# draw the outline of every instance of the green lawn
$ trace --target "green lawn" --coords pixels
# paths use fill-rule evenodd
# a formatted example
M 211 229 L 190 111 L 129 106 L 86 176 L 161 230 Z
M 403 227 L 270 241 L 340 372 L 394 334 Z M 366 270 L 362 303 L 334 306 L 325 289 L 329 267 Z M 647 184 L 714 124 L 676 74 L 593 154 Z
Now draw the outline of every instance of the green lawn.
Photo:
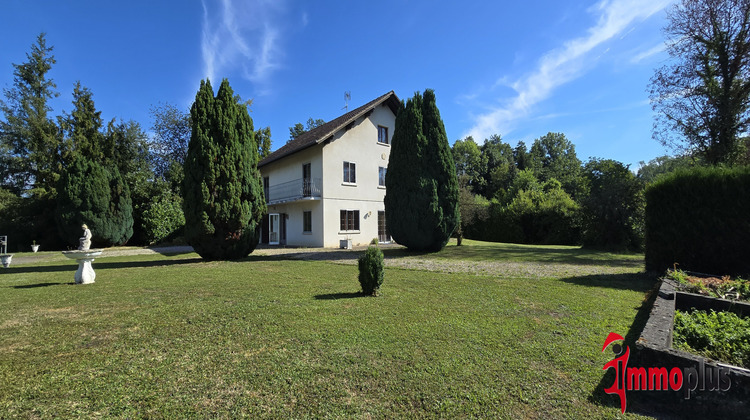
M 643 269 L 644 263 L 644 254 L 616 254 L 586 249 L 580 247 L 551 245 L 529 245 L 485 242 L 470 240 L 463 240 L 464 246 L 455 246 L 455 240 L 451 240 L 450 244 L 440 252 L 432 254 L 424 254 L 425 258 L 477 261 L 493 261 L 516 262 L 541 263 L 617 266 L 633 269 L 628 271 L 639 271 Z M 392 256 L 409 255 L 414 255 L 404 248 L 391 250 Z
M 600 350 L 609 331 L 633 335 L 648 308 L 642 303 L 655 282 L 641 271 L 643 255 L 618 255 L 590 252 L 571 247 L 537 247 L 467 241 L 466 247 L 450 246 L 438 254 L 422 256 L 425 260 L 510 261 L 528 264 L 572 264 L 617 267 L 617 274 L 532 278 L 504 277 L 502 273 L 482 276 L 387 268 L 381 297 L 359 297 L 356 266 L 255 255 L 239 262 L 204 262 L 194 254 L 99 258 L 93 263 L 98 277 L 93 285 L 72 285 L 75 262 L 53 259 L 0 270 L 0 417 L 106 417 L 351 417 L 360 418 L 431 417 L 548 418 L 615 417 L 620 414 L 618 398 L 601 394 L 602 367 L 613 355 Z M 399 249 L 390 249 L 385 257 L 415 256 Z

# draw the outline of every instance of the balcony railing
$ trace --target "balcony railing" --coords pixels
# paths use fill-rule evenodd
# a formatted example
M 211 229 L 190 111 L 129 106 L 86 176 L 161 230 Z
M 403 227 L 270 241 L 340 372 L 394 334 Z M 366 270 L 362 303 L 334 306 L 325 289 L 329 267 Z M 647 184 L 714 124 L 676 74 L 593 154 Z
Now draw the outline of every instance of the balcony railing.
M 277 204 L 305 199 L 317 198 L 321 197 L 322 183 L 320 178 L 308 179 L 304 179 L 300 178 L 293 181 L 283 183 L 270 186 L 266 192 L 266 204 Z

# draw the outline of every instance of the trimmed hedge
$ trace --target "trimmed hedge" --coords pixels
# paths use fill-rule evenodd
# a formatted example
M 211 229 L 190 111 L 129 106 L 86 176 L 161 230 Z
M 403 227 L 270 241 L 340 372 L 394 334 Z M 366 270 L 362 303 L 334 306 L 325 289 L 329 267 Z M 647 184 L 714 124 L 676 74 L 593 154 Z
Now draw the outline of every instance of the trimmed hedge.
M 660 271 L 670 268 L 676 263 L 680 269 L 715 274 L 750 275 L 750 167 L 726 168 L 722 167 L 700 168 L 680 170 L 657 181 L 646 190 L 646 269 Z

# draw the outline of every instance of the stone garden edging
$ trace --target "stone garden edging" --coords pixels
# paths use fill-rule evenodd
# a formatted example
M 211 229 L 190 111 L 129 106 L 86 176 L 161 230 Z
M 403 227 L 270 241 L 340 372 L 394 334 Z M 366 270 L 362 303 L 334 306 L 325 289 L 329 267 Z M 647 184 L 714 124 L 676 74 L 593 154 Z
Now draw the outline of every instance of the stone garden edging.
M 686 399 L 682 391 L 651 391 L 635 393 L 639 401 L 645 405 L 693 417 L 702 413 L 713 418 L 747 418 L 750 407 L 750 370 L 726 364 L 704 357 L 672 348 L 672 339 L 675 310 L 688 310 L 692 308 L 703 310 L 731 311 L 741 315 L 750 315 L 750 304 L 678 291 L 676 282 L 663 278 L 647 322 L 636 344 L 634 366 L 642 367 L 691 368 L 702 369 L 706 368 L 727 370 L 732 385 L 726 391 L 698 389 L 690 393 L 690 399 Z

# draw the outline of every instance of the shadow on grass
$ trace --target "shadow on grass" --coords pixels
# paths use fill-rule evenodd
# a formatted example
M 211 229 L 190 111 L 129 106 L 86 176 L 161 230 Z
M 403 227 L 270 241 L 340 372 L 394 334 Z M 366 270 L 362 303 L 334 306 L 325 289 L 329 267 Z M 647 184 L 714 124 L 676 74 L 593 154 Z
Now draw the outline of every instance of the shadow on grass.
M 73 283 L 63 283 L 56 282 L 52 283 L 39 283 L 35 284 L 23 285 L 11 286 L 12 288 L 17 289 L 28 289 L 44 287 L 60 285 L 66 285 L 75 284 Z
M 624 337 L 624 346 L 630 347 L 631 359 L 635 356 L 634 351 L 636 351 L 635 343 L 639 338 L 648 320 L 652 308 L 658 294 L 659 282 L 652 282 L 647 294 L 641 304 L 637 309 L 636 315 L 630 327 Z M 590 395 L 588 399 L 590 402 L 604 406 L 615 407 L 620 410 L 620 400 L 616 394 L 608 394 L 603 390 L 612 386 L 617 378 L 614 369 L 607 369 L 600 382 Z M 652 416 L 656 414 L 651 408 L 634 398 L 630 394 L 626 394 L 627 402 L 626 412 Z M 619 355 L 613 353 L 613 347 L 611 346 L 605 350 L 613 359 Z M 602 345 L 604 342 L 605 337 L 602 337 Z M 649 277 L 654 280 L 654 274 Z M 642 276 L 648 275 L 646 274 L 639 274 Z M 617 330 L 612 332 L 620 333 Z
M 177 246 L 165 246 L 149 247 L 150 250 L 156 253 L 166 257 L 181 255 L 185 255 L 190 254 L 195 252 L 191 246 L 187 245 L 181 245 Z
M 593 265 L 628 268 L 642 268 L 644 263 L 643 254 L 619 254 L 573 246 L 531 245 L 480 242 L 475 243 L 471 243 L 460 246 L 450 244 L 439 252 L 428 252 L 412 251 L 400 245 L 395 244 L 379 245 L 386 259 L 419 258 L 430 260 L 449 260 L 499 262 L 514 262 L 552 264 Z M 276 253 L 269 255 L 250 255 L 246 261 L 274 261 L 287 260 L 340 261 L 355 260 L 363 253 L 365 249 L 345 250 L 336 250 L 315 248 L 303 249 L 293 247 L 285 248 L 275 248 L 264 246 L 257 249 L 275 249 Z
M 354 298 L 365 297 L 364 293 L 358 292 L 351 293 L 341 293 L 321 294 L 313 296 L 317 300 L 330 300 L 349 299 Z
M 129 268 L 140 268 L 163 267 L 195 263 L 206 262 L 198 256 L 193 258 L 189 258 L 165 260 L 145 261 L 135 261 L 113 262 L 104 262 L 100 263 L 94 262 L 93 265 L 97 268 L 106 269 Z
M 637 292 L 646 292 L 652 289 L 659 278 L 656 273 L 650 273 L 630 273 L 597 275 L 590 275 L 562 278 L 559 280 L 561 281 L 582 286 L 593 287 L 602 287 L 636 291 Z
M 102 269 L 133 268 L 140 268 L 159 267 L 195 263 L 203 261 L 201 258 L 187 258 L 185 259 L 159 260 L 153 261 L 146 261 L 104 262 L 93 261 L 92 265 L 95 270 Z M 74 262 L 69 264 L 65 264 L 41 266 L 27 266 L 13 267 L 6 269 L 8 274 L 35 273 L 46 273 L 75 271 L 77 266 Z
M 503 261 L 553 263 L 584 265 L 600 265 L 616 267 L 642 267 L 644 263 L 643 256 L 639 254 L 615 254 L 603 251 L 571 246 L 531 245 L 498 243 L 489 245 L 474 245 L 448 246 L 439 252 L 431 254 L 438 258 L 480 261 Z M 390 250 L 391 257 L 418 255 L 418 253 L 411 253 L 403 248 Z

